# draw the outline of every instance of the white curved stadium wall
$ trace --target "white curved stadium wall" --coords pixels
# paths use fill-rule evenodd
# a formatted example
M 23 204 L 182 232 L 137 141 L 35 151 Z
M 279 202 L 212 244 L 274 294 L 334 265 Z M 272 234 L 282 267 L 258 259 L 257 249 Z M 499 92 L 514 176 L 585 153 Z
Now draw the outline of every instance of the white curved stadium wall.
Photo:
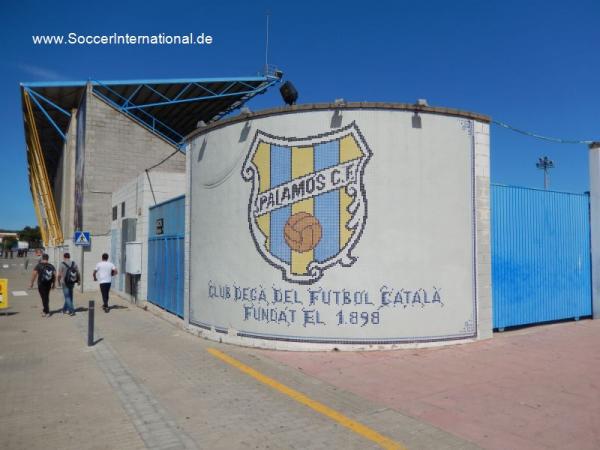
M 489 125 L 471 118 L 421 112 L 416 120 L 412 111 L 377 109 L 333 109 L 282 113 L 251 118 L 210 130 L 191 138 L 188 154 L 188 245 L 186 290 L 188 301 L 186 316 L 191 328 L 212 339 L 246 345 L 295 350 L 326 349 L 374 349 L 462 342 L 491 337 L 489 214 Z

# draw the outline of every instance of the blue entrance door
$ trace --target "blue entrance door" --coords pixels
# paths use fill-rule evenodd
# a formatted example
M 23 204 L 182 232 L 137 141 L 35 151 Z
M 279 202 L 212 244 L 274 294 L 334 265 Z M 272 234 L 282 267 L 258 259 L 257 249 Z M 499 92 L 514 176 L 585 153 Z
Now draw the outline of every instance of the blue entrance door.
M 149 212 L 148 268 L 148 290 L 147 297 L 149 301 L 174 314 L 183 317 L 184 313 L 184 253 L 185 209 L 185 197 L 181 196 L 152 207 Z

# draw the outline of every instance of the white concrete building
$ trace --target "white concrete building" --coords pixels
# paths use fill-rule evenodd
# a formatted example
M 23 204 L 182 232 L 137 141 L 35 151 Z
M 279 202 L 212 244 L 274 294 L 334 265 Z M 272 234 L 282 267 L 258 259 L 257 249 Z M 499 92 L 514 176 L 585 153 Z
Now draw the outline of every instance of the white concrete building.
M 120 272 L 114 282 L 113 288 L 123 296 L 132 300 L 147 300 L 148 266 L 148 238 L 149 224 L 148 219 L 150 207 L 185 193 L 185 174 L 178 172 L 170 172 L 151 171 L 142 174 L 124 185 L 112 194 L 112 216 L 110 242 L 109 248 L 112 260 Z M 129 241 L 138 242 L 141 247 L 141 274 L 137 276 L 127 273 L 126 255 L 124 238 L 131 229 L 135 230 L 134 234 L 127 237 Z

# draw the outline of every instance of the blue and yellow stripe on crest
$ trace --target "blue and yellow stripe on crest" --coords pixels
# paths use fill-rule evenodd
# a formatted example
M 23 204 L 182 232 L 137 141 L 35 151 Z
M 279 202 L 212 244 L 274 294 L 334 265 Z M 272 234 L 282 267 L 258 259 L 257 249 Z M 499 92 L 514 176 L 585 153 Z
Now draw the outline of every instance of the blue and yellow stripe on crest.
M 339 205 L 340 189 L 315 196 L 315 216 L 321 225 L 322 229 L 322 236 L 321 240 L 315 249 L 315 257 L 317 261 L 322 262 L 339 253 L 340 217 L 340 209 Z M 325 169 L 339 164 L 339 140 L 335 140 L 315 146 L 315 171 Z
M 323 262 L 338 254 L 348 242 L 354 232 L 346 227 L 351 217 L 348 208 L 352 199 L 343 188 L 300 201 L 296 202 L 291 205 L 274 210 L 257 218 L 257 225 L 266 238 L 266 250 L 278 259 L 290 265 L 292 273 L 300 275 L 307 273 L 308 265 L 313 261 Z M 295 147 L 286 147 L 273 145 L 261 142 L 253 158 L 253 162 L 257 168 L 259 180 L 259 193 L 305 175 L 337 165 L 363 156 L 353 136 L 350 135 L 340 139 L 313 146 Z M 290 216 L 300 212 L 306 212 L 316 217 L 322 228 L 322 236 L 318 245 L 312 250 L 302 253 L 291 250 L 285 241 L 284 228 Z
M 291 259 L 291 250 L 285 241 L 284 232 L 285 225 L 291 214 L 291 205 L 272 210 L 270 214 L 270 231 L 269 238 L 271 245 L 269 250 L 276 258 L 290 265 Z M 271 181 L 271 187 L 278 186 L 291 180 L 291 148 L 279 146 L 271 145 L 270 167 Z
M 257 168 L 259 179 L 259 193 L 264 192 L 271 188 L 270 165 L 270 158 L 271 146 L 265 142 L 260 142 L 253 159 L 253 163 Z M 269 239 L 270 233 L 270 212 L 261 216 L 257 217 L 257 224 L 266 239 L 266 250 L 269 251 L 270 245 Z
M 352 201 L 352 197 L 348 195 L 345 188 L 340 190 L 340 243 L 340 249 L 344 248 L 352 236 L 353 230 L 348 229 L 347 225 L 352 216 L 348 209 Z M 340 139 L 340 163 L 342 163 L 362 157 L 363 155 L 353 135 L 348 135 Z
M 314 172 L 314 151 L 313 147 L 292 147 L 292 180 Z M 295 274 L 303 274 L 307 273 L 308 264 L 314 260 L 314 249 L 301 253 L 291 250 L 291 272 Z M 301 212 L 306 212 L 314 216 L 314 198 L 309 198 L 292 204 L 291 215 Z

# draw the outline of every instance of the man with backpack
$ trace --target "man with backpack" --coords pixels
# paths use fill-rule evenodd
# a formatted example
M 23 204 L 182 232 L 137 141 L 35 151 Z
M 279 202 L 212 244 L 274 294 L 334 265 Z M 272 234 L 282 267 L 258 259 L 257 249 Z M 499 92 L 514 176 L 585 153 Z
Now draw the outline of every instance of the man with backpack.
M 68 252 L 64 254 L 64 259 L 59 268 L 58 279 L 59 286 L 62 286 L 65 302 L 63 308 L 63 314 L 67 313 L 72 316 L 75 315 L 75 311 L 73 299 L 73 289 L 75 284 L 80 284 L 80 275 L 79 270 L 75 262 L 70 260 L 70 255 Z
M 37 277 L 38 285 L 38 290 L 41 297 L 43 308 L 42 317 L 49 317 L 50 313 L 49 306 L 49 298 L 50 290 L 55 287 L 56 275 L 56 270 L 54 266 L 48 262 L 49 258 L 48 254 L 43 254 L 40 262 L 35 267 L 32 273 L 30 288 L 32 288 Z

